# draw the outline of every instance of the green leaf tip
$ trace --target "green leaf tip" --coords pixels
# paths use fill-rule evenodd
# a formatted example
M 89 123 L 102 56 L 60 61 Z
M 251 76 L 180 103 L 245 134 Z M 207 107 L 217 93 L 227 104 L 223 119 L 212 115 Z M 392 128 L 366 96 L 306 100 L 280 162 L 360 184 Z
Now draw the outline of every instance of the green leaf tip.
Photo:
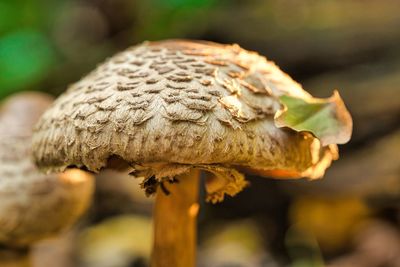
M 352 132 L 352 118 L 338 92 L 335 90 L 332 96 L 326 99 L 314 98 L 300 98 L 287 95 L 280 96 L 279 100 L 284 107 L 275 114 L 275 123 L 277 127 L 287 127 L 298 132 L 306 131 L 311 133 L 320 140 L 322 145 L 325 146 L 331 144 L 343 144 L 349 142 Z

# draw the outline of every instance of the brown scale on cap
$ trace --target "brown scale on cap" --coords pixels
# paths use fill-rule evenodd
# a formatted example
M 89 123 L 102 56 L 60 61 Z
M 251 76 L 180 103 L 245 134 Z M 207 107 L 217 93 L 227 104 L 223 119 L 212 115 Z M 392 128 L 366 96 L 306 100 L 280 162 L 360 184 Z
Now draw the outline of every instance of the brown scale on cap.
M 154 177 L 160 181 L 183 173 L 194 167 L 214 172 L 224 181 L 219 181 L 222 187 L 208 186 L 208 199 L 214 202 L 222 200 L 225 193 L 233 195 L 240 191 L 245 184 L 243 176 L 231 168 L 236 166 L 279 173 L 288 173 L 292 176 L 308 176 L 313 178 L 321 176 L 325 169 L 336 156 L 335 147 L 325 148 L 310 134 L 277 128 L 274 123 L 274 115 L 281 107 L 277 97 L 286 94 L 303 98 L 311 96 L 274 64 L 256 53 L 247 51 L 236 45 L 222 45 L 209 42 L 177 40 L 146 42 L 128 49 L 107 60 L 87 76 L 70 87 L 43 116 L 36 127 L 33 143 L 35 159 L 39 167 L 47 171 L 58 171 L 75 166 L 95 172 L 107 167 L 110 158 L 120 158 L 134 169 L 135 175 L 147 178 Z
M 32 161 L 31 152 L 31 144 L 32 128 L 42 114 L 52 103 L 52 98 L 44 94 L 30 92 L 32 93 L 20 93 L 7 99 L 0 108 L 0 246 L 15 247 L 27 247 L 40 240 L 57 234 L 74 223 L 86 209 L 90 203 L 93 187 L 93 178 L 78 170 L 72 170 L 60 175 L 46 175 L 39 172 Z

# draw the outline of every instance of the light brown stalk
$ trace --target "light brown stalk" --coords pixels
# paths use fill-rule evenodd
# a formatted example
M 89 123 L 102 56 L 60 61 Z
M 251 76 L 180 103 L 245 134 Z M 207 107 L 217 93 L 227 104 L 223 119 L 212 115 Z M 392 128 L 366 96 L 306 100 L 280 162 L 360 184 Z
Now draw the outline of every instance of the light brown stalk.
M 199 180 L 199 170 L 192 170 L 191 172 L 177 177 L 178 182 L 170 185 L 165 185 L 170 194 L 166 195 L 161 189 L 157 193 L 154 211 L 154 240 L 151 267 L 194 267 L 196 259 L 196 246 L 197 236 L 196 232 L 197 224 L 196 225 L 199 206 L 198 202 Z

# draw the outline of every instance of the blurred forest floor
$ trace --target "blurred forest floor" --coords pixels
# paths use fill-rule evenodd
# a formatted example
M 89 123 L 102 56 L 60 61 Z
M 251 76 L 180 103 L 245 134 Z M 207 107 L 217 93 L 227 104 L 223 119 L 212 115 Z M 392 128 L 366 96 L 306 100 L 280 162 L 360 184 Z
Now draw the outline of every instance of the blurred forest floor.
M 301 1 L 279 0 L 268 1 L 220 0 L 134 0 L 76 0 L 0 1 L 0 99 L 19 90 L 41 90 L 57 96 L 71 83 L 79 79 L 107 57 L 122 49 L 142 41 L 170 38 L 202 39 L 224 43 L 237 43 L 247 49 L 257 51 L 276 63 L 315 96 L 328 98 L 334 89 L 338 89 L 354 119 L 354 134 L 351 142 L 340 147 L 340 160 L 333 165 L 322 180 L 311 182 L 304 180 L 293 181 L 271 180 L 250 176 L 251 186 L 235 198 L 215 206 L 203 204 L 200 220 L 200 240 L 199 265 L 208 267 L 237 266 L 308 266 L 361 267 L 400 266 L 400 19 L 400 5 L 398 0 Z M 98 190 L 91 212 L 78 228 L 62 239 L 53 242 L 63 245 L 38 247 L 37 266 L 50 266 L 48 262 L 56 260 L 58 267 L 83 266 L 88 267 L 145 266 L 148 250 L 133 245 L 114 232 L 123 228 L 126 220 L 147 229 L 145 220 L 150 216 L 151 203 L 138 193 L 131 181 L 121 181 L 114 174 L 98 179 Z M 124 233 L 135 241 L 136 232 Z M 227 259 L 227 252 L 231 257 L 231 263 L 226 263 Z M 101 266 L 93 255 L 103 260 Z M 138 214 L 145 217 L 131 219 Z

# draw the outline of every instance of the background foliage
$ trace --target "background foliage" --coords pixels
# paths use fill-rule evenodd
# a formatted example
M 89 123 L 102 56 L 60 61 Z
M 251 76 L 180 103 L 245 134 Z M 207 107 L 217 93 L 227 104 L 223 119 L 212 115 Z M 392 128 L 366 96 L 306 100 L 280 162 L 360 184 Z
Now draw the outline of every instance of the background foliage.
M 387 266 L 400 266 L 400 205 L 400 138 L 400 6 L 398 0 L 327 0 L 321 1 L 261 0 L 0 0 L 0 99 L 18 91 L 37 90 L 57 95 L 64 91 L 70 83 L 78 80 L 106 58 L 118 51 L 143 41 L 170 38 L 202 39 L 224 43 L 237 43 L 247 49 L 257 51 L 275 62 L 317 97 L 328 97 L 338 88 L 354 119 L 354 133 L 352 141 L 341 148 L 341 160 L 335 163 L 323 180 L 314 182 L 302 181 L 279 181 L 248 177 L 253 185 L 236 198 L 216 206 L 203 205 L 199 226 L 201 231 L 200 242 L 206 244 L 219 243 L 207 240 L 216 233 L 214 222 L 219 221 L 223 229 L 244 229 L 244 223 L 226 228 L 224 224 L 245 219 L 251 220 L 247 230 L 234 230 L 235 234 L 257 231 L 257 240 L 252 243 L 249 258 L 255 259 L 254 254 L 259 255 L 272 266 Z M 118 190 L 106 193 L 116 202 L 104 204 L 104 192 L 100 190 L 86 225 L 97 224 L 118 214 L 148 214 L 149 209 L 123 197 Z M 259 263 L 245 261 L 241 266 L 254 266 Z M 212 258 L 204 248 L 204 258 Z M 253 234 L 243 234 L 251 240 Z M 76 256 L 78 262 L 84 256 Z

